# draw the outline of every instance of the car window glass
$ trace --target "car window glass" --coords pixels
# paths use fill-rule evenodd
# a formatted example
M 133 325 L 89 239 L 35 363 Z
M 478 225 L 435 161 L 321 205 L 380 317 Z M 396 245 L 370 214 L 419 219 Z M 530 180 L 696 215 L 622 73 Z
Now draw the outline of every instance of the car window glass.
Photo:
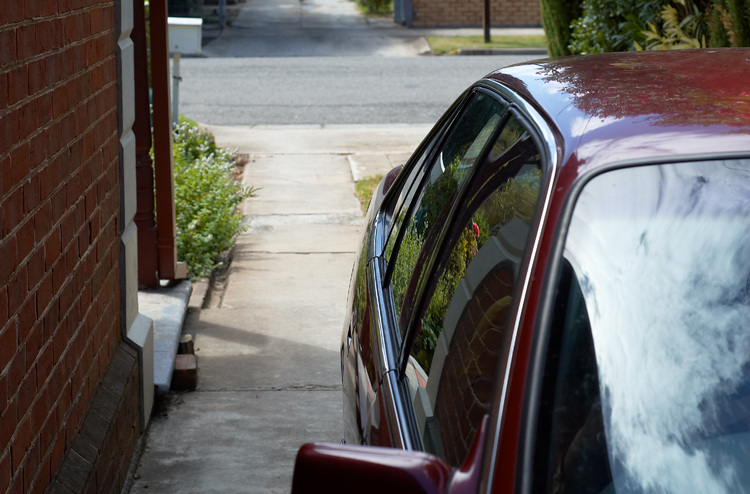
M 408 212 L 402 209 L 394 221 L 400 231 L 399 236 L 391 234 L 386 247 L 386 258 L 391 265 L 391 284 L 396 315 L 401 313 L 406 293 L 414 274 L 412 285 L 418 280 L 423 263 L 418 262 L 424 244 L 439 232 L 439 225 L 444 222 L 461 187 L 488 141 L 499 124 L 506 110 L 506 105 L 485 93 L 477 92 L 466 106 L 441 145 L 433 156 L 431 164 L 427 166 L 419 188 L 410 192 L 415 198 L 408 198 L 409 204 Z M 402 335 L 405 329 L 401 323 L 399 328 Z
M 750 160 L 645 166 L 611 171 L 589 181 L 578 199 L 568 232 L 552 318 L 541 397 L 539 403 L 533 492 L 566 493 L 619 493 L 746 492 L 750 485 L 750 373 L 750 283 Z
M 496 368 L 507 342 L 507 321 L 540 190 L 541 172 L 540 155 L 531 137 L 518 119 L 512 117 L 494 143 L 486 161 L 478 171 L 468 195 L 466 207 L 456 214 L 456 221 L 445 238 L 449 248 L 441 249 L 446 253 L 437 263 L 435 281 L 427 289 L 430 295 L 419 332 L 411 349 L 407 371 L 416 417 L 425 449 L 437 454 L 456 466 L 464 460 L 482 418 L 489 410 Z

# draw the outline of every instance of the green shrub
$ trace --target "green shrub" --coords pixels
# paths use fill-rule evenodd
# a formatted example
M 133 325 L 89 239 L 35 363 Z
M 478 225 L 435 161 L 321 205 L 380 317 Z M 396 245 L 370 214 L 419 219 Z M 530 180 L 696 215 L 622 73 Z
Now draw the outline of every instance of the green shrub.
M 650 50 L 673 49 L 686 49 L 705 48 L 709 27 L 709 16 L 690 0 L 675 0 L 672 5 L 665 5 L 659 16 L 660 23 L 648 22 L 649 29 L 645 32 L 647 44 L 646 48 Z M 640 44 L 636 43 L 636 48 L 641 49 Z
M 357 4 L 361 10 L 368 14 L 377 14 L 375 15 L 389 14 L 393 12 L 393 0 L 356 0 Z
M 230 153 L 216 146 L 212 135 L 202 130 L 193 122 L 182 120 L 174 132 L 174 156 L 175 198 L 178 258 L 186 262 L 190 277 L 205 277 L 216 267 L 218 256 L 230 248 L 239 234 L 243 231 L 242 218 L 237 209 L 241 201 L 255 194 L 255 189 L 241 186 L 233 177 L 235 166 L 235 157 Z
M 615 51 L 631 51 L 647 42 L 647 32 L 650 31 L 649 22 L 654 23 L 658 22 L 661 10 L 668 0 L 583 0 L 581 17 L 571 23 L 572 33 L 569 49 L 573 53 L 578 54 L 601 53 Z

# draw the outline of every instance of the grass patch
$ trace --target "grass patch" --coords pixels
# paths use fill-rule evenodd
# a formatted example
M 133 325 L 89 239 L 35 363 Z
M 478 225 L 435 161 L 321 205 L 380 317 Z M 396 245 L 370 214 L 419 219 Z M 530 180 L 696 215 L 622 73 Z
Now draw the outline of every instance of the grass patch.
M 376 176 L 364 178 L 355 184 L 355 193 L 360 203 L 363 212 L 366 212 L 368 206 L 373 194 L 383 177 L 383 175 L 378 175 Z
M 452 55 L 457 53 L 461 49 L 496 49 L 519 48 L 537 48 L 546 49 L 547 44 L 545 35 L 523 35 L 493 36 L 490 43 L 485 43 L 482 35 L 474 36 L 425 36 L 433 55 Z

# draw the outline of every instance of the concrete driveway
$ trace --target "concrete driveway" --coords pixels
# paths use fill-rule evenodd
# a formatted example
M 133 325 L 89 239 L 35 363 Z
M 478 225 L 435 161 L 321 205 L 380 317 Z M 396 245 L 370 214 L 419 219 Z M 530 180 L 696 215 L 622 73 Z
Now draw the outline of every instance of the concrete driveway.
M 249 229 L 238 238 L 229 270 L 206 301 L 194 295 L 182 331 L 193 336 L 198 362 L 198 383 L 196 391 L 167 393 L 153 417 L 130 489 L 130 493 L 289 493 L 295 456 L 302 443 L 313 441 L 339 442 L 342 437 L 342 401 L 339 350 L 350 273 L 362 225 L 362 214 L 354 193 L 354 178 L 383 172 L 404 161 L 428 131 L 429 125 L 361 126 L 252 126 L 211 126 L 218 144 L 248 155 L 243 177 L 244 183 L 261 188 L 257 197 L 247 200 L 242 207 Z M 390 36 L 385 33 L 401 32 L 399 27 L 379 28 L 360 16 L 348 0 L 249 0 L 237 21 L 204 47 L 207 56 L 285 56 L 361 54 L 366 55 L 413 54 L 419 50 L 419 36 Z
M 367 19 L 358 12 L 353 1 L 343 0 L 250 0 L 243 4 L 238 18 L 203 47 L 203 55 L 209 57 L 286 57 L 319 56 L 412 56 L 429 51 L 429 47 L 419 33 L 395 24 L 391 19 Z

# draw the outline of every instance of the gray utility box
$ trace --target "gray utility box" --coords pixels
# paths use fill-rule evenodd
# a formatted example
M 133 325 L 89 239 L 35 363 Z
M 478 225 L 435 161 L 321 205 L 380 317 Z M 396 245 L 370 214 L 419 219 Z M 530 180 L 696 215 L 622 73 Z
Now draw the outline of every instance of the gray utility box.
M 202 42 L 202 19 L 198 18 L 168 17 L 168 30 L 169 52 L 185 55 L 200 55 Z

